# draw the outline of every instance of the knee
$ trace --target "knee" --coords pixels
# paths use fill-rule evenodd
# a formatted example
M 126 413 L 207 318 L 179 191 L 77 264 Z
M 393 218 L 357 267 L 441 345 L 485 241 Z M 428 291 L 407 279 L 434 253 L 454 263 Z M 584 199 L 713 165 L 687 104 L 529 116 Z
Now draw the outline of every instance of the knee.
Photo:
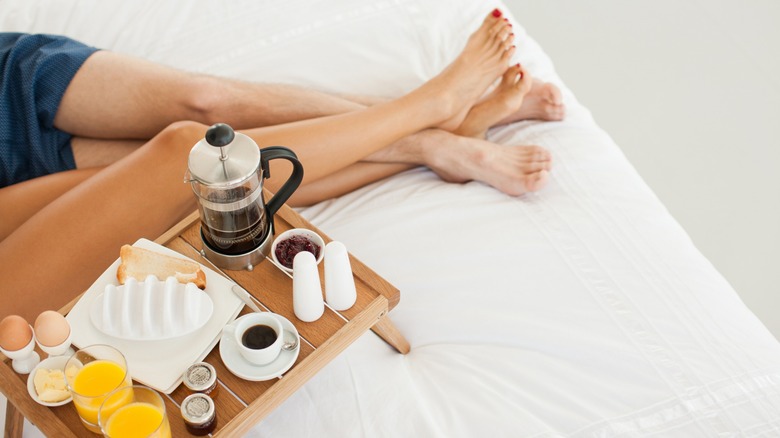
M 161 132 L 158 136 L 163 138 L 168 141 L 173 142 L 192 142 L 192 144 L 203 138 L 208 127 L 207 125 L 194 121 L 185 120 L 172 123 L 165 128 Z
M 190 121 L 180 121 L 170 124 L 149 142 L 149 146 L 161 153 L 177 156 L 188 155 L 192 147 L 206 135 L 207 126 L 198 122 Z
M 186 87 L 188 91 L 184 104 L 186 108 L 189 119 L 198 121 L 210 125 L 224 120 L 218 120 L 220 113 L 220 99 L 224 99 L 224 85 L 218 79 L 208 76 L 196 76 L 194 75 L 189 78 L 190 83 Z

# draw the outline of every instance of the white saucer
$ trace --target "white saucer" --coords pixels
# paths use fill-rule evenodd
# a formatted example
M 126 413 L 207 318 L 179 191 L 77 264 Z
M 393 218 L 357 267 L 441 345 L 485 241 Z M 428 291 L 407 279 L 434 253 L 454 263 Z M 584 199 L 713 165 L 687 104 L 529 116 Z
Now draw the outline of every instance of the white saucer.
M 296 328 L 291 322 L 281 315 L 275 314 L 282 322 L 283 329 L 287 332 L 291 332 L 298 340 L 297 346 L 292 350 L 282 350 L 277 358 L 269 364 L 263 365 L 255 365 L 245 360 L 239 351 L 235 339 L 232 335 L 227 335 L 223 334 L 220 340 L 219 349 L 222 360 L 230 372 L 242 379 L 250 381 L 262 381 L 274 379 L 279 377 L 289 370 L 295 362 L 299 354 L 301 341 Z M 237 321 L 248 315 L 245 315 L 235 320 Z M 230 324 L 235 324 L 235 321 Z
M 40 362 L 29 374 L 27 381 L 27 386 L 29 394 L 33 400 L 42 405 L 50 407 L 61 406 L 71 402 L 72 400 L 72 396 L 61 401 L 52 403 L 41 401 L 38 397 L 34 384 L 34 378 L 35 374 L 39 368 L 54 370 L 57 369 L 64 370 L 66 363 L 69 358 L 68 356 L 52 356 Z

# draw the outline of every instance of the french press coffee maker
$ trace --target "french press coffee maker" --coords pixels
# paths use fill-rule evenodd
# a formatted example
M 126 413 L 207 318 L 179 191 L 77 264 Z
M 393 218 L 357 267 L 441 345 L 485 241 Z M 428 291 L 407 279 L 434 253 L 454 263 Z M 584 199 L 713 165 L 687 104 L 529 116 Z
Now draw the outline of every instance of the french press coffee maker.
M 197 199 L 201 222 L 202 254 L 218 267 L 233 270 L 247 269 L 251 270 L 269 254 L 274 232 L 273 216 L 298 187 L 303 179 L 303 168 L 294 152 L 283 146 L 272 146 L 261 149 L 250 137 L 234 131 L 229 125 L 219 123 L 209 128 L 204 139 L 198 142 L 190 151 L 185 181 L 190 183 Z M 263 195 L 263 180 L 269 177 L 269 161 L 275 159 L 285 159 L 293 164 L 292 173 L 282 187 L 266 204 Z

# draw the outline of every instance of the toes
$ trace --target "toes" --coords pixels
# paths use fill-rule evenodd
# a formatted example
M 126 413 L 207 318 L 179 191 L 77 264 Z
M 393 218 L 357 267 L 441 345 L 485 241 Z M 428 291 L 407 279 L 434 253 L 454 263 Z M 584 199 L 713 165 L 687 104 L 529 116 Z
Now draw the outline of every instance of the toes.
M 507 22 L 502 20 L 498 20 L 493 23 L 489 31 L 489 35 L 494 37 L 498 37 L 502 34 L 501 39 L 504 39 L 509 32 L 510 31 L 510 27 Z
M 541 170 L 533 175 L 529 175 L 526 181 L 526 187 L 528 191 L 536 191 L 542 188 L 547 182 L 549 178 L 549 171 L 545 170 Z
M 500 41 L 507 42 L 507 41 L 514 42 L 514 33 L 512 33 L 512 29 L 508 26 L 504 25 L 496 34 L 495 37 L 496 41 Z
M 502 85 L 509 87 L 515 85 L 517 81 L 518 77 L 518 70 L 516 65 L 507 69 L 502 76 Z
M 515 85 L 518 89 L 518 90 L 524 94 L 528 93 L 530 91 L 533 84 L 533 79 L 529 72 L 521 64 L 517 64 L 518 75 L 519 79 Z
M 512 45 L 506 50 L 505 50 L 501 56 L 501 59 L 502 63 L 508 63 L 514 54 L 516 50 L 516 46 Z
M 549 82 L 544 84 L 545 92 L 545 100 L 555 105 L 562 105 L 562 95 L 559 88 L 554 84 Z
M 528 154 L 531 155 L 532 159 L 539 161 L 543 161 L 550 160 L 551 156 L 548 150 L 540 146 L 534 145 L 528 145 L 524 147 Z
M 559 121 L 564 119 L 565 113 L 565 108 L 562 104 L 556 105 L 548 103 L 544 106 L 544 110 L 546 115 L 545 119 L 552 121 Z
M 495 37 L 503 28 L 511 28 L 511 24 L 505 19 L 501 17 L 501 12 L 497 9 L 487 15 L 484 20 L 479 29 L 470 35 L 470 40 L 480 40 L 484 42 L 490 42 L 492 37 Z
M 544 161 L 540 160 L 538 161 L 534 161 L 526 164 L 525 169 L 524 169 L 526 173 L 531 174 L 541 171 L 546 170 L 550 170 L 551 166 L 550 161 Z
M 481 27 L 486 29 L 492 27 L 495 23 L 500 22 L 507 22 L 501 18 L 503 14 L 499 9 L 495 9 L 489 13 L 485 18 Z

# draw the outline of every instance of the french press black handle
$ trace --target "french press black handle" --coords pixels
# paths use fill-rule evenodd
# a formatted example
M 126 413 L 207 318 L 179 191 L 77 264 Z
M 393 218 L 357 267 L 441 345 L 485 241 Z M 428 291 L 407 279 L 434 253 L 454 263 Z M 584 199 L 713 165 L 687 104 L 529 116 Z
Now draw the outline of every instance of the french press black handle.
M 298 161 L 297 156 L 293 151 L 286 147 L 280 146 L 270 146 L 260 150 L 261 154 L 261 167 L 264 179 L 270 177 L 270 172 L 269 161 L 275 159 L 286 159 L 293 165 L 293 169 L 289 178 L 268 202 L 266 208 L 269 215 L 269 222 L 273 220 L 273 216 L 277 210 L 281 207 L 300 185 L 302 181 L 304 173 L 302 164 Z

